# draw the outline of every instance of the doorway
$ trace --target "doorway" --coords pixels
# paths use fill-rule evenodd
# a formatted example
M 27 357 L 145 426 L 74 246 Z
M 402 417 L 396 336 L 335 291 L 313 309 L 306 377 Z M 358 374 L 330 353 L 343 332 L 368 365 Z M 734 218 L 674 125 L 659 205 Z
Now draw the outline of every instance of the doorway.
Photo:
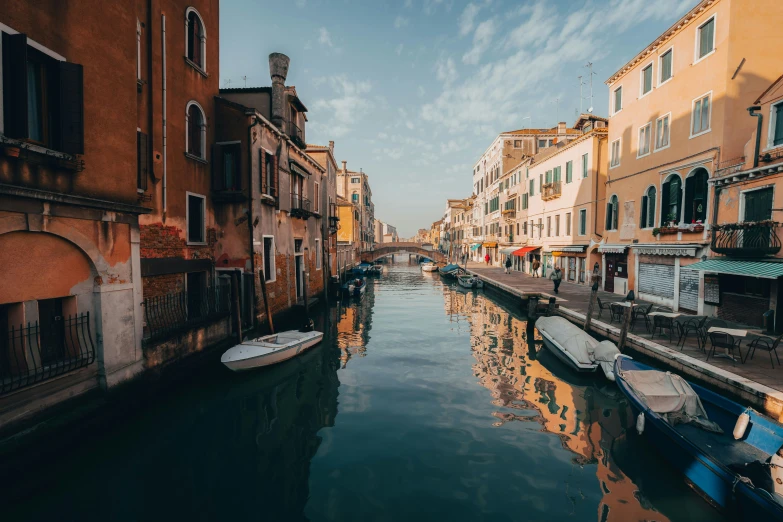
M 304 268 L 302 246 L 302 239 L 295 239 L 295 270 L 296 292 L 297 301 L 304 298 Z

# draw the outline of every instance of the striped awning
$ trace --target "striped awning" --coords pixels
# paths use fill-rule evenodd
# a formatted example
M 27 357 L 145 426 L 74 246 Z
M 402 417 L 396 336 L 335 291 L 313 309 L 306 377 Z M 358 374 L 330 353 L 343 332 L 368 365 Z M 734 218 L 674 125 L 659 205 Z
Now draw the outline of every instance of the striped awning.
M 535 246 L 527 246 L 514 251 L 513 255 L 520 257 L 524 256 L 528 253 L 535 250 L 539 249 L 541 247 Z
M 496 242 L 487 242 L 483 243 L 483 246 L 487 248 L 493 248 L 497 247 L 498 243 Z
M 554 253 L 584 253 L 586 249 L 587 245 L 567 245 L 563 246 L 554 246 L 550 248 L 550 251 Z
M 499 253 L 505 255 L 509 255 L 516 251 L 520 247 L 507 247 L 499 249 Z
M 783 276 L 783 263 L 779 263 L 759 261 L 741 261 L 718 259 L 709 259 L 707 260 L 688 265 L 682 265 L 682 268 L 697 270 L 702 270 L 706 272 L 729 274 L 751 277 L 772 279 L 776 279 Z
M 603 244 L 598 246 L 598 252 L 605 253 L 624 253 L 628 246 L 623 244 Z

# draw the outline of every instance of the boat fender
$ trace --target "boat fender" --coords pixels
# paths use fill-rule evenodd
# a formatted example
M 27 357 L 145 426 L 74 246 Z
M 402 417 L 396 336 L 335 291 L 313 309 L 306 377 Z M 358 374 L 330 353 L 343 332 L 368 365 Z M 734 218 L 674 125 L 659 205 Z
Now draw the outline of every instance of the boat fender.
M 771 477 L 774 483 L 774 492 L 779 495 L 783 495 L 783 447 L 782 447 L 774 454 L 773 454 L 770 460 L 770 469 Z
M 639 435 L 642 435 L 644 431 L 645 427 L 645 417 L 643 412 L 640 412 L 638 416 L 637 415 L 636 425 L 636 429 Z
M 738 416 L 733 432 L 734 440 L 741 440 L 744 436 L 750 421 L 750 416 L 747 408 L 743 413 Z

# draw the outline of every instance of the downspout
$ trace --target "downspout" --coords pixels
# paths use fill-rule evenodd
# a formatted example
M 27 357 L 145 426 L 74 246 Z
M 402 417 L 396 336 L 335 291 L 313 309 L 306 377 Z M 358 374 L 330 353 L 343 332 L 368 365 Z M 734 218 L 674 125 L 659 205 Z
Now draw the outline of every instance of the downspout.
M 257 321 L 257 313 L 256 306 L 257 306 L 255 278 L 256 278 L 255 263 L 254 236 L 253 207 L 255 201 L 252 188 L 253 184 L 253 177 L 252 160 L 253 156 L 252 139 L 252 130 L 259 122 L 257 117 L 253 115 L 251 124 L 248 127 L 248 139 L 247 143 L 248 149 L 248 193 L 249 197 L 248 214 L 248 218 L 251 272 L 253 276 L 252 295 L 253 310 L 252 325 L 255 329 Z M 260 173 L 263 165 L 259 164 L 259 171 Z
M 594 214 L 594 234 L 603 239 L 603 236 L 597 232 L 597 224 L 598 202 L 597 195 L 598 189 L 598 172 L 596 172 L 595 177 L 594 200 L 595 206 L 593 214 Z M 599 139 L 599 143 L 597 157 L 597 163 L 599 170 L 601 163 L 601 142 L 604 139 Z
M 757 118 L 757 126 L 753 162 L 753 168 L 758 167 L 761 135 L 763 115 L 754 111 L 762 110 L 760 106 L 752 106 L 747 109 L 750 116 Z
M 162 16 L 162 30 L 161 34 L 162 44 L 162 147 L 163 165 L 162 188 L 163 216 L 163 220 L 165 221 L 167 210 L 167 117 L 166 115 L 167 111 L 166 88 L 167 83 L 166 72 L 166 18 L 164 13 Z
M 147 78 L 148 100 L 148 121 L 149 143 L 154 145 L 154 114 L 153 85 L 152 81 L 153 71 L 152 48 L 153 44 L 152 23 L 152 0 L 148 0 L 147 5 L 148 9 L 147 20 L 147 62 Z M 151 164 L 153 179 L 157 179 L 154 170 L 154 165 Z

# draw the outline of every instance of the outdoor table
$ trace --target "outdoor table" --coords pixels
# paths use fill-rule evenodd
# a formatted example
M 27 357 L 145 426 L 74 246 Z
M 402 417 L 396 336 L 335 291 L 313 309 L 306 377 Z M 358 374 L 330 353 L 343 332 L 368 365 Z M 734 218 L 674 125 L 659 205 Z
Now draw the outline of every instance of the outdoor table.
M 652 312 L 647 315 L 650 317 L 659 316 L 671 318 L 675 318 L 680 316 L 684 314 L 682 314 L 674 312 Z
M 747 336 L 748 332 L 747 330 L 736 329 L 732 329 L 724 327 L 711 327 L 708 329 L 708 333 L 725 333 L 741 339 L 743 339 Z M 717 354 L 713 357 L 718 358 L 724 358 L 728 359 L 735 360 L 733 356 L 728 353 L 728 349 L 724 349 L 726 353 L 721 354 Z M 738 346 L 738 350 L 741 345 L 741 340 Z
M 628 301 L 617 301 L 609 304 L 617 304 L 621 306 L 628 307 L 629 307 L 631 303 Z M 633 303 L 634 308 L 635 307 L 640 306 L 642 305 L 638 303 Z

